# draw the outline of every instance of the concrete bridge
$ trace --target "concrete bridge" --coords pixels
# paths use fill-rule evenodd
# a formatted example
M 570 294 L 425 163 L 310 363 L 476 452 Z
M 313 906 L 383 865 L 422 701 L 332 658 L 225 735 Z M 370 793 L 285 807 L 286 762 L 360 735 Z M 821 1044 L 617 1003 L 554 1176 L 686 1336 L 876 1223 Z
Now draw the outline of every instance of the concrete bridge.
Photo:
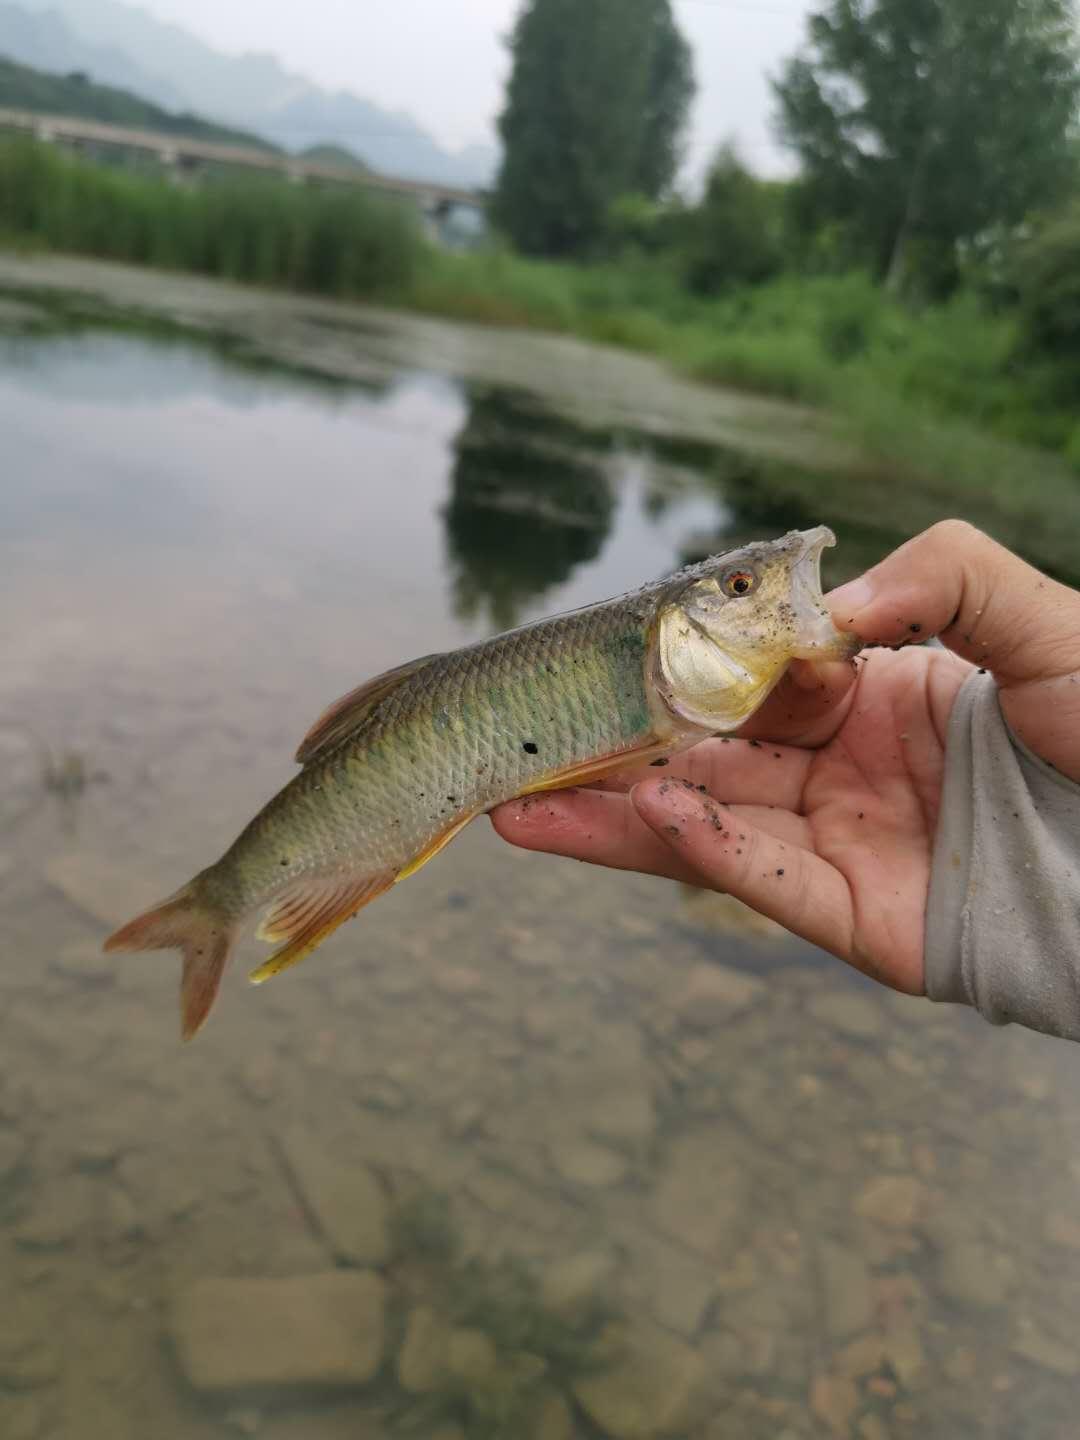
M 165 169 L 181 175 L 194 176 L 213 169 L 232 169 L 276 175 L 296 183 L 357 186 L 413 202 L 432 226 L 440 226 L 455 211 L 463 210 L 482 220 L 487 201 L 482 192 L 465 188 L 391 177 L 362 168 L 322 162 L 255 147 L 214 142 L 186 136 L 132 128 L 76 117 L 54 115 L 0 107 L 0 129 L 26 133 L 41 141 L 54 142 L 88 155 L 110 153 L 146 156 Z

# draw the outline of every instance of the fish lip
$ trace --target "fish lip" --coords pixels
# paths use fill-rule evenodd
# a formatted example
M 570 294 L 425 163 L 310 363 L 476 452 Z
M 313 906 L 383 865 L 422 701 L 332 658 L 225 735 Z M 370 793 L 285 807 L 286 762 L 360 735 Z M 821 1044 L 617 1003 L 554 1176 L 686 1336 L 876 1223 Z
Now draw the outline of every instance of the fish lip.
M 792 567 L 793 599 L 799 613 L 798 631 L 793 652 L 794 658 L 806 660 L 848 660 L 861 646 L 856 638 L 837 629 L 825 605 L 821 579 L 821 567 L 824 550 L 837 544 L 835 533 L 827 525 L 819 527 L 795 534 L 802 547 Z

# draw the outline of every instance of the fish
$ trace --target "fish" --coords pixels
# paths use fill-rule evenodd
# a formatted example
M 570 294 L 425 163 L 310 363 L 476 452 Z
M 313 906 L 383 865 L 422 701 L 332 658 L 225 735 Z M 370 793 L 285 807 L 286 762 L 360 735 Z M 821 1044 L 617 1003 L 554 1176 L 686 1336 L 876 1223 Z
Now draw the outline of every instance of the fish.
M 760 707 L 794 659 L 849 659 L 859 644 L 836 629 L 821 597 L 821 554 L 836 538 L 823 526 L 719 554 L 622 596 L 534 622 L 457 650 L 416 658 L 360 685 L 329 708 L 308 732 L 295 755 L 301 769 L 246 827 L 226 853 L 165 901 L 121 927 L 105 943 L 105 951 L 181 950 L 181 1034 L 192 1039 L 209 1015 L 230 955 L 248 920 L 261 911 L 257 937 L 280 947 L 250 975 L 257 984 L 299 962 L 365 906 L 429 862 L 475 817 L 514 797 L 591 782 L 630 763 L 666 758 L 712 735 L 737 730 Z

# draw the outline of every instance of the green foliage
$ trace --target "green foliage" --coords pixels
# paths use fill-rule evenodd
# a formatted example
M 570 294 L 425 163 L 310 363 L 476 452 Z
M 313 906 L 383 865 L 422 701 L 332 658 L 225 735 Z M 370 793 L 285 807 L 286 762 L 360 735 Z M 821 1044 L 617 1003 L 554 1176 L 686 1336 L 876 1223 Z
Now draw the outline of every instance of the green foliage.
M 829 0 L 809 19 L 809 49 L 789 63 L 777 87 L 783 133 L 800 158 L 806 179 L 803 220 L 842 223 L 863 261 L 898 288 L 906 283 L 930 296 L 946 293 L 958 282 L 957 247 L 999 224 L 1014 225 L 1032 208 L 1058 195 L 1076 171 L 1069 147 L 1079 87 L 1070 0 Z
M 405 205 L 373 198 L 356 188 L 306 189 L 273 179 L 222 179 L 197 188 L 183 188 L 169 182 L 86 165 L 48 147 L 21 140 L 0 143 L 0 231 L 52 248 L 333 295 L 367 296 L 408 285 L 424 250 L 417 224 Z
M 1026 241 L 1018 247 L 1015 266 L 1015 282 L 1019 294 L 1024 338 L 1030 352 L 1045 355 L 1057 363 L 1064 388 L 1074 394 L 1080 391 L 1080 201 L 1040 224 Z
M 653 200 L 664 194 L 674 179 L 682 158 L 682 138 L 695 88 L 691 50 L 676 24 L 669 0 L 650 0 L 643 11 L 644 32 L 641 44 L 648 60 L 639 135 L 631 175 L 631 187 Z M 622 12 L 625 16 L 630 9 L 623 1 Z
M 734 150 L 725 146 L 715 158 L 708 174 L 701 203 L 687 216 L 684 266 L 687 282 L 696 293 L 707 295 L 744 284 L 756 284 L 778 273 L 782 263 L 781 242 L 782 209 L 778 201 L 781 189 L 755 178 L 742 164 Z
M 656 200 L 673 180 L 679 157 L 679 145 L 693 89 L 690 53 L 673 20 L 668 0 L 528 0 L 511 37 L 512 71 L 499 129 L 504 143 L 504 158 L 495 196 L 494 218 L 523 253 L 574 257 L 596 252 L 607 238 L 606 224 L 613 202 L 622 194 L 635 192 Z
M 191 114 L 172 113 L 128 91 L 94 82 L 79 73 L 63 76 L 37 70 L 0 57 L 0 107 L 90 119 L 127 127 L 148 129 L 168 134 L 185 136 L 218 143 L 235 144 L 270 151 L 277 149 L 258 136 L 218 125 Z
M 606 225 L 606 249 L 612 258 L 640 255 L 660 255 L 674 251 L 683 241 L 689 212 L 679 201 L 659 202 L 635 192 L 617 196 L 609 208 Z

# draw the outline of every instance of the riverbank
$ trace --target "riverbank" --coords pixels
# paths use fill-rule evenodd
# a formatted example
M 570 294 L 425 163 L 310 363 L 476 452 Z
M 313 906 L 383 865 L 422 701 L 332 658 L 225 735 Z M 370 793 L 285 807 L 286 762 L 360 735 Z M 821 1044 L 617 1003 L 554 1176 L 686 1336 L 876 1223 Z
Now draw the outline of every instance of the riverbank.
M 753 522 L 764 527 L 796 514 L 812 522 L 842 519 L 866 540 L 845 549 L 851 563 L 869 562 L 893 543 L 939 519 L 956 514 L 979 524 L 1039 565 L 1068 580 L 1080 580 L 1080 485 L 1065 463 L 1035 448 L 1006 443 L 971 426 L 919 418 L 867 390 L 850 395 L 847 414 L 783 402 L 710 383 L 685 381 L 671 361 L 563 335 L 477 324 L 451 324 L 417 312 L 296 295 L 112 263 L 41 254 L 0 252 L 0 297 L 17 304 L 20 296 L 44 299 L 63 325 L 130 326 L 198 334 L 253 362 L 287 367 L 330 384 L 379 383 L 420 340 L 432 369 L 480 384 L 499 384 L 534 391 L 582 426 L 646 433 L 661 429 L 686 443 L 721 447 L 718 481 L 727 490 L 754 490 Z

